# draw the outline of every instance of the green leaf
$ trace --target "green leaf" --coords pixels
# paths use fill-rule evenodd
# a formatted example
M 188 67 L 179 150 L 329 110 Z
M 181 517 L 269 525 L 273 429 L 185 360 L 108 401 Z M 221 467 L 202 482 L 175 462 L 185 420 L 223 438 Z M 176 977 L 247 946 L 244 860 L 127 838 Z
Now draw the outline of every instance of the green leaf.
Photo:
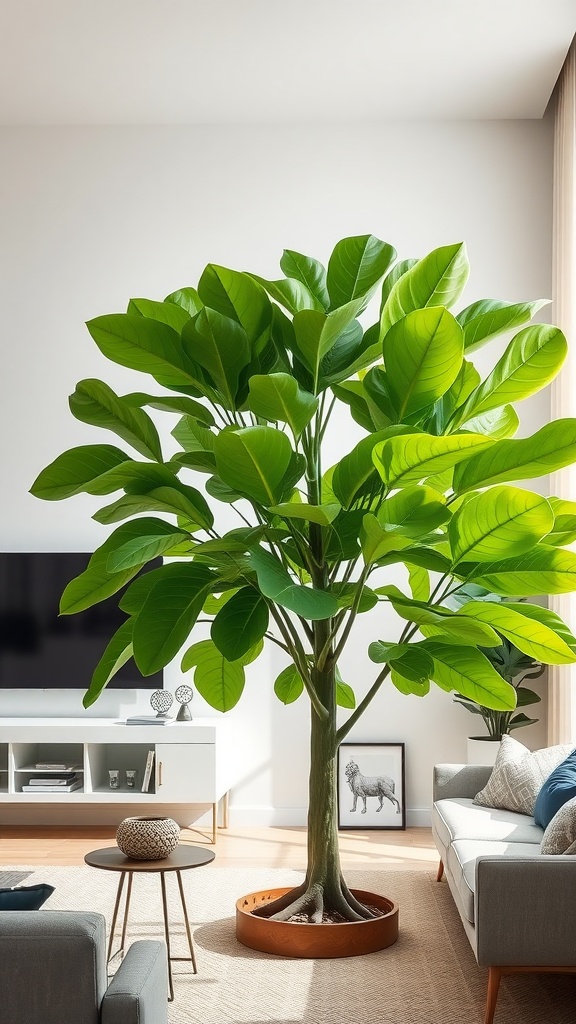
M 377 514 L 378 522 L 383 526 L 393 527 L 408 537 L 421 537 L 435 530 L 450 519 L 451 514 L 446 505 L 444 496 L 426 485 L 409 485 L 390 496 L 383 503 Z
M 95 513 L 92 518 L 97 522 L 108 525 L 145 512 L 161 512 L 177 516 L 188 532 L 199 529 L 210 528 L 213 524 L 212 514 L 202 494 L 194 488 L 182 484 L 178 481 L 178 487 L 162 487 L 154 488 L 144 494 L 127 494 Z
M 507 603 L 473 602 L 465 605 L 465 614 L 475 617 L 480 621 L 487 623 L 508 639 L 522 652 L 547 664 L 567 664 L 576 662 L 576 654 L 558 634 L 544 622 L 536 620 L 533 616 L 523 614 L 519 609 L 523 609 L 524 605 L 518 604 L 513 607 Z
M 306 619 L 315 620 L 328 619 L 339 611 L 337 599 L 329 593 L 304 586 L 295 583 L 276 557 L 262 548 L 259 548 L 250 552 L 248 559 L 252 568 L 256 573 L 260 589 L 263 595 Z
M 429 640 L 422 645 L 434 662 L 434 672 L 432 677 L 439 686 L 447 691 L 454 690 L 471 700 L 489 709 L 507 711 L 513 710 L 516 706 L 516 693 L 513 687 L 502 678 L 482 653 L 472 647 L 464 646 L 460 647 L 448 645 Z
M 338 670 L 336 670 L 336 702 L 337 706 L 347 709 L 352 710 L 356 707 L 356 700 L 354 692 L 351 686 L 343 681 L 339 676 Z
M 255 345 L 257 351 L 268 336 L 272 315 L 271 304 L 264 290 L 250 275 L 213 264 L 209 264 L 205 269 L 199 281 L 198 290 L 199 296 L 206 306 L 241 325 L 251 343 Z
M 332 586 L 331 591 L 337 599 L 340 608 L 351 608 L 356 599 L 359 586 L 359 583 L 344 583 L 338 582 Z M 378 597 L 369 587 L 363 587 L 358 605 L 358 613 L 364 613 L 375 607 L 378 602 Z
M 182 342 L 191 359 L 207 370 L 227 408 L 235 409 L 241 371 L 249 364 L 251 356 L 250 344 L 247 334 L 237 322 L 215 310 L 205 307 L 193 320 L 189 320 L 182 331 Z
M 245 681 L 244 667 L 240 661 L 230 662 L 225 659 L 212 641 L 207 640 L 195 646 L 202 649 L 197 653 L 197 662 L 194 674 L 194 684 L 199 693 L 210 706 L 221 712 L 230 711 L 238 702 L 243 692 Z
M 428 601 L 431 593 L 429 572 L 425 569 L 419 566 L 411 566 L 408 573 L 409 579 L 409 584 L 413 599 L 424 602 Z
M 315 259 L 285 248 L 280 263 L 281 268 L 286 277 L 301 282 L 318 303 L 319 308 L 329 309 L 330 300 L 326 283 L 326 269 Z
M 179 421 L 175 428 L 171 431 L 172 435 L 185 451 L 213 452 L 215 434 L 207 427 L 203 424 L 199 422 L 193 417 L 185 415 Z
M 295 379 L 286 373 L 274 373 L 267 375 L 253 375 L 249 382 L 250 393 L 247 404 L 253 413 L 269 421 L 288 423 L 295 438 L 299 437 L 318 408 L 318 399 L 301 389 Z
M 114 432 L 130 444 L 143 456 L 161 462 L 162 452 L 160 441 L 155 425 L 148 415 L 139 408 L 134 408 L 122 398 L 116 395 L 108 385 L 96 379 L 86 379 L 78 383 L 74 392 L 69 398 L 70 409 L 76 419 Z
M 363 557 L 366 565 L 373 563 L 391 552 L 397 552 L 410 545 L 410 540 L 395 531 L 383 529 L 374 515 L 366 514 L 363 519 L 360 537 Z
M 562 619 L 562 618 L 551 610 L 540 606 L 525 602 L 520 602 L 516 603 L 507 601 L 505 606 L 531 619 L 540 624 L 542 624 L 555 633 L 570 647 L 576 647 L 576 637 Z
M 274 683 L 274 691 L 279 700 L 286 705 L 295 702 L 300 696 L 304 689 L 304 684 L 302 678 L 296 669 L 294 665 L 289 665 L 279 673 Z
M 334 396 L 349 407 L 353 419 L 365 430 L 371 433 L 377 428 L 372 415 L 369 398 L 365 390 L 364 383 L 358 380 L 353 380 L 331 386 Z M 394 416 L 392 408 L 389 418 L 379 413 L 378 426 L 386 426 L 390 425 Z
M 184 325 L 190 318 L 190 313 L 181 306 L 170 302 L 160 302 L 143 298 L 131 299 L 128 305 L 127 313 L 138 315 L 152 319 L 168 325 L 180 333 Z
M 117 448 L 109 445 L 88 445 L 73 448 L 61 454 L 39 474 L 30 489 L 30 493 L 45 500 L 59 500 L 87 490 L 98 481 L 106 478 L 109 471 L 130 460 L 128 455 Z M 111 486 L 111 490 L 117 489 Z
M 428 679 L 421 682 L 417 682 L 408 678 L 393 668 L 390 673 L 390 679 L 395 688 L 405 695 L 414 695 L 422 697 L 426 696 L 429 692 L 430 688 L 430 684 Z
M 463 561 L 480 562 L 493 561 L 503 557 L 511 557 L 532 549 L 552 528 L 554 520 L 552 510 L 546 498 L 532 492 L 507 485 L 499 485 L 471 497 L 454 514 L 448 528 L 448 533 L 455 564 Z
M 487 448 L 496 443 L 482 435 L 472 434 L 455 434 L 437 437 L 422 433 L 413 433 L 408 436 L 394 437 L 378 444 L 373 448 L 372 457 L 378 473 L 389 487 L 396 487 L 418 482 L 446 470 L 471 457 L 483 448 Z
M 537 548 L 525 554 L 484 565 L 472 566 L 468 574 L 468 578 L 496 593 L 504 596 L 536 596 L 542 594 L 552 594 L 576 591 L 576 554 L 541 544 Z M 463 564 L 461 568 L 463 572 L 467 567 Z
M 290 519 L 299 519 L 316 523 L 322 526 L 327 526 L 331 524 L 337 516 L 341 510 L 340 504 L 318 505 L 311 505 L 303 503 L 283 503 L 276 506 L 270 506 L 269 511 L 274 514 Z
M 408 599 L 394 585 L 377 588 L 376 593 L 387 597 L 396 613 L 407 621 L 415 623 L 425 635 L 437 635 L 441 633 L 443 643 L 476 644 L 489 647 L 499 645 L 501 641 L 497 634 L 489 626 L 477 622 L 465 612 L 457 617 L 447 609 L 437 606 L 431 606 L 421 602 Z
M 218 649 L 227 661 L 236 661 L 250 650 L 264 635 L 268 627 L 269 615 L 266 602 L 258 591 L 251 587 L 245 587 L 238 591 L 219 611 L 211 626 L 211 636 Z
M 93 554 L 90 559 L 87 568 L 66 586 L 60 600 L 60 614 L 73 614 L 91 607 L 118 592 L 124 585 L 132 580 L 146 560 L 118 572 L 111 572 L 108 568 L 108 559 L 110 554 L 128 542 L 139 537 L 142 521 L 130 521 L 117 528 Z
M 131 657 L 133 652 L 132 641 L 133 621 L 129 618 L 117 630 L 106 647 L 93 673 L 89 687 L 83 698 L 83 706 L 87 708 L 93 705 L 110 681 Z
M 512 405 L 506 405 L 473 417 L 466 424 L 466 429 L 475 433 L 485 434 L 495 439 L 508 438 L 513 436 L 519 428 L 519 418 Z
M 181 396 L 167 397 L 158 396 L 141 393 L 131 393 L 123 396 L 123 401 L 129 405 L 140 407 L 146 405 L 157 410 L 182 415 L 191 416 L 208 426 L 214 425 L 214 417 L 208 408 L 188 397 Z
M 132 369 L 151 374 L 161 383 L 168 386 L 191 385 L 198 386 L 198 381 L 193 365 L 189 363 L 182 347 L 179 333 L 167 324 L 134 314 L 109 314 L 92 319 L 86 324 L 91 336 L 102 353 L 112 361 Z
M 412 693 L 421 696 L 428 692 L 429 686 L 425 687 L 431 676 L 434 668 L 432 658 L 420 646 L 412 645 L 398 658 L 392 658 L 390 663 L 393 671 L 399 674 L 413 685 L 417 684 L 416 689 L 410 689 Z
M 469 270 L 468 260 L 464 243 L 458 243 L 453 245 L 445 246 L 436 249 L 421 259 L 398 279 L 392 288 L 382 310 L 381 318 L 380 337 L 382 338 L 394 323 L 413 310 L 429 306 L 441 306 L 450 307 L 459 297 L 467 281 Z
M 548 304 L 550 300 L 538 300 L 531 302 L 508 303 L 497 300 L 481 300 L 473 303 L 460 312 L 457 316 L 457 320 L 462 326 L 464 334 L 464 345 L 467 352 L 472 352 L 497 335 L 520 326 L 530 320 L 544 306 Z
M 160 576 L 148 592 L 134 625 L 133 640 L 135 661 L 143 675 L 150 675 L 160 670 L 174 658 L 187 638 L 202 609 L 205 599 L 216 579 L 214 573 L 204 566 L 182 563 L 175 563 L 168 567 L 173 571 L 169 574 Z
M 336 244 L 329 261 L 327 275 L 327 285 L 332 309 L 340 307 L 355 299 L 369 297 L 376 286 L 396 257 L 396 252 L 392 246 L 369 234 L 345 238 Z
M 271 281 L 254 274 L 249 274 L 252 279 L 268 292 L 270 296 L 283 306 L 293 315 L 302 310 L 311 309 L 323 312 L 325 308 L 303 283 L 292 278 Z
M 549 499 L 554 514 L 554 525 L 552 531 L 546 536 L 546 543 L 551 544 L 565 546 L 573 543 L 576 539 L 576 502 L 573 502 L 553 497 Z
M 218 475 L 230 488 L 243 494 L 264 505 L 275 505 L 281 500 L 283 491 L 283 481 L 291 463 L 293 452 L 287 436 L 279 430 L 266 426 L 244 428 L 236 431 L 226 429 L 216 436 L 214 448 Z
M 373 485 L 376 492 L 381 488 L 376 472 L 372 454 L 376 446 L 389 438 L 411 433 L 414 428 L 398 425 L 385 428 L 362 439 L 352 450 L 348 455 L 344 456 L 334 468 L 332 483 L 334 493 L 344 508 L 348 508 Z
M 186 287 L 175 291 L 165 297 L 165 303 L 172 303 L 181 307 L 192 317 L 199 312 L 203 305 L 196 289 L 190 287 Z
M 453 316 L 441 306 L 428 306 L 427 308 L 414 310 L 394 323 L 384 336 L 383 349 L 388 381 L 400 420 L 431 405 L 448 391 L 458 376 L 463 361 L 463 340 L 462 329 Z
M 459 492 L 508 480 L 525 480 L 542 476 L 576 462 L 576 418 L 558 419 L 547 424 L 530 437 L 514 440 L 502 440 L 497 442 L 487 451 L 477 455 L 454 472 L 454 489 Z
M 410 648 L 408 644 L 404 643 L 390 643 L 379 640 L 371 643 L 368 648 L 368 655 L 371 661 L 378 664 L 383 664 L 388 663 L 392 660 L 401 658 Z
M 385 278 L 382 285 L 381 296 L 380 315 L 393 287 L 400 278 L 418 262 L 418 259 L 409 258 L 395 264 Z M 376 325 L 379 330 L 379 325 Z
M 490 410 L 528 397 L 545 387 L 557 374 L 566 356 L 567 346 L 565 337 L 558 328 L 541 324 L 526 328 L 513 338 L 503 355 L 487 378 L 472 393 L 455 414 L 452 425 L 456 427 L 465 423 L 470 419 Z
M 338 339 L 350 325 L 362 308 L 363 299 L 356 299 L 328 314 L 312 310 L 304 310 L 294 314 L 293 323 L 297 348 L 300 355 L 312 374 L 315 391 L 317 388 L 321 361 L 335 344 Z
M 138 532 L 138 536 L 134 537 L 117 547 L 109 554 L 106 564 L 107 571 L 111 573 L 121 572 L 134 566 L 140 566 L 153 559 L 169 551 L 185 540 L 189 540 L 189 535 L 183 531 L 162 520 L 150 518 L 142 518 L 133 521 L 134 526 Z

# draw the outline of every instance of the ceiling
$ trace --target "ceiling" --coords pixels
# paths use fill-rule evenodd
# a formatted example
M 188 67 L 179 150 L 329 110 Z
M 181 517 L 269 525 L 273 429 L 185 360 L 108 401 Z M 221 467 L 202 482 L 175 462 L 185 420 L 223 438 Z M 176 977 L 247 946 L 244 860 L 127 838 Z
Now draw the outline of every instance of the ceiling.
M 576 0 L 0 0 L 0 125 L 263 123 L 283 124 L 393 119 L 538 118 L 543 114 L 576 27 Z

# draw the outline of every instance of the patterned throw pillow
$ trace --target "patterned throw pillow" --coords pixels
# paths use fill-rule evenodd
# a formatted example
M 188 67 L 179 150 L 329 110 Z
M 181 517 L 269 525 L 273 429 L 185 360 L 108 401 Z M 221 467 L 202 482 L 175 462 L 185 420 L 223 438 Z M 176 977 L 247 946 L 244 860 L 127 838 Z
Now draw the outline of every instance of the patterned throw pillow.
M 492 773 L 485 787 L 474 797 L 474 803 L 484 806 L 532 815 L 538 794 L 545 780 L 573 749 L 572 745 L 557 745 L 532 752 L 526 747 L 510 736 L 504 735 L 500 747 Z
M 557 855 L 557 854 L 576 855 L 576 796 L 563 805 L 555 815 L 545 830 L 540 849 L 542 854 Z

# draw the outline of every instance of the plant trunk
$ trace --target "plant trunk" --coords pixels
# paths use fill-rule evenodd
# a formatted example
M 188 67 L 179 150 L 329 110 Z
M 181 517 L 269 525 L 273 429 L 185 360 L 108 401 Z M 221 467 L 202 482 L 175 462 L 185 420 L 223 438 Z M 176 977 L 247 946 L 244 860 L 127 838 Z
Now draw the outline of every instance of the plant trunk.
M 311 757 L 309 787 L 308 833 L 307 839 L 308 859 L 305 882 L 280 899 L 258 909 L 255 913 L 273 920 L 286 921 L 297 915 L 319 924 L 325 917 L 330 920 L 360 921 L 376 916 L 354 898 L 342 877 L 338 843 L 337 784 L 336 707 L 335 667 L 320 669 L 314 668 L 313 675 L 315 689 L 328 714 L 328 718 L 321 718 L 311 707 Z M 330 619 L 314 623 L 314 650 L 316 659 L 326 643 L 331 627 Z

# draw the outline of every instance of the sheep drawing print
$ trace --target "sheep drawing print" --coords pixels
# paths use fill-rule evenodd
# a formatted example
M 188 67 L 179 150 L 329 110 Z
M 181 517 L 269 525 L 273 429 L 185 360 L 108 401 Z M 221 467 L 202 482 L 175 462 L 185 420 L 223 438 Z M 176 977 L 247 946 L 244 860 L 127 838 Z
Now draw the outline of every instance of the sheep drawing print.
M 359 743 L 355 744 L 342 744 L 339 749 L 338 786 L 339 829 L 404 829 L 406 824 L 405 818 L 404 783 L 404 743 Z

